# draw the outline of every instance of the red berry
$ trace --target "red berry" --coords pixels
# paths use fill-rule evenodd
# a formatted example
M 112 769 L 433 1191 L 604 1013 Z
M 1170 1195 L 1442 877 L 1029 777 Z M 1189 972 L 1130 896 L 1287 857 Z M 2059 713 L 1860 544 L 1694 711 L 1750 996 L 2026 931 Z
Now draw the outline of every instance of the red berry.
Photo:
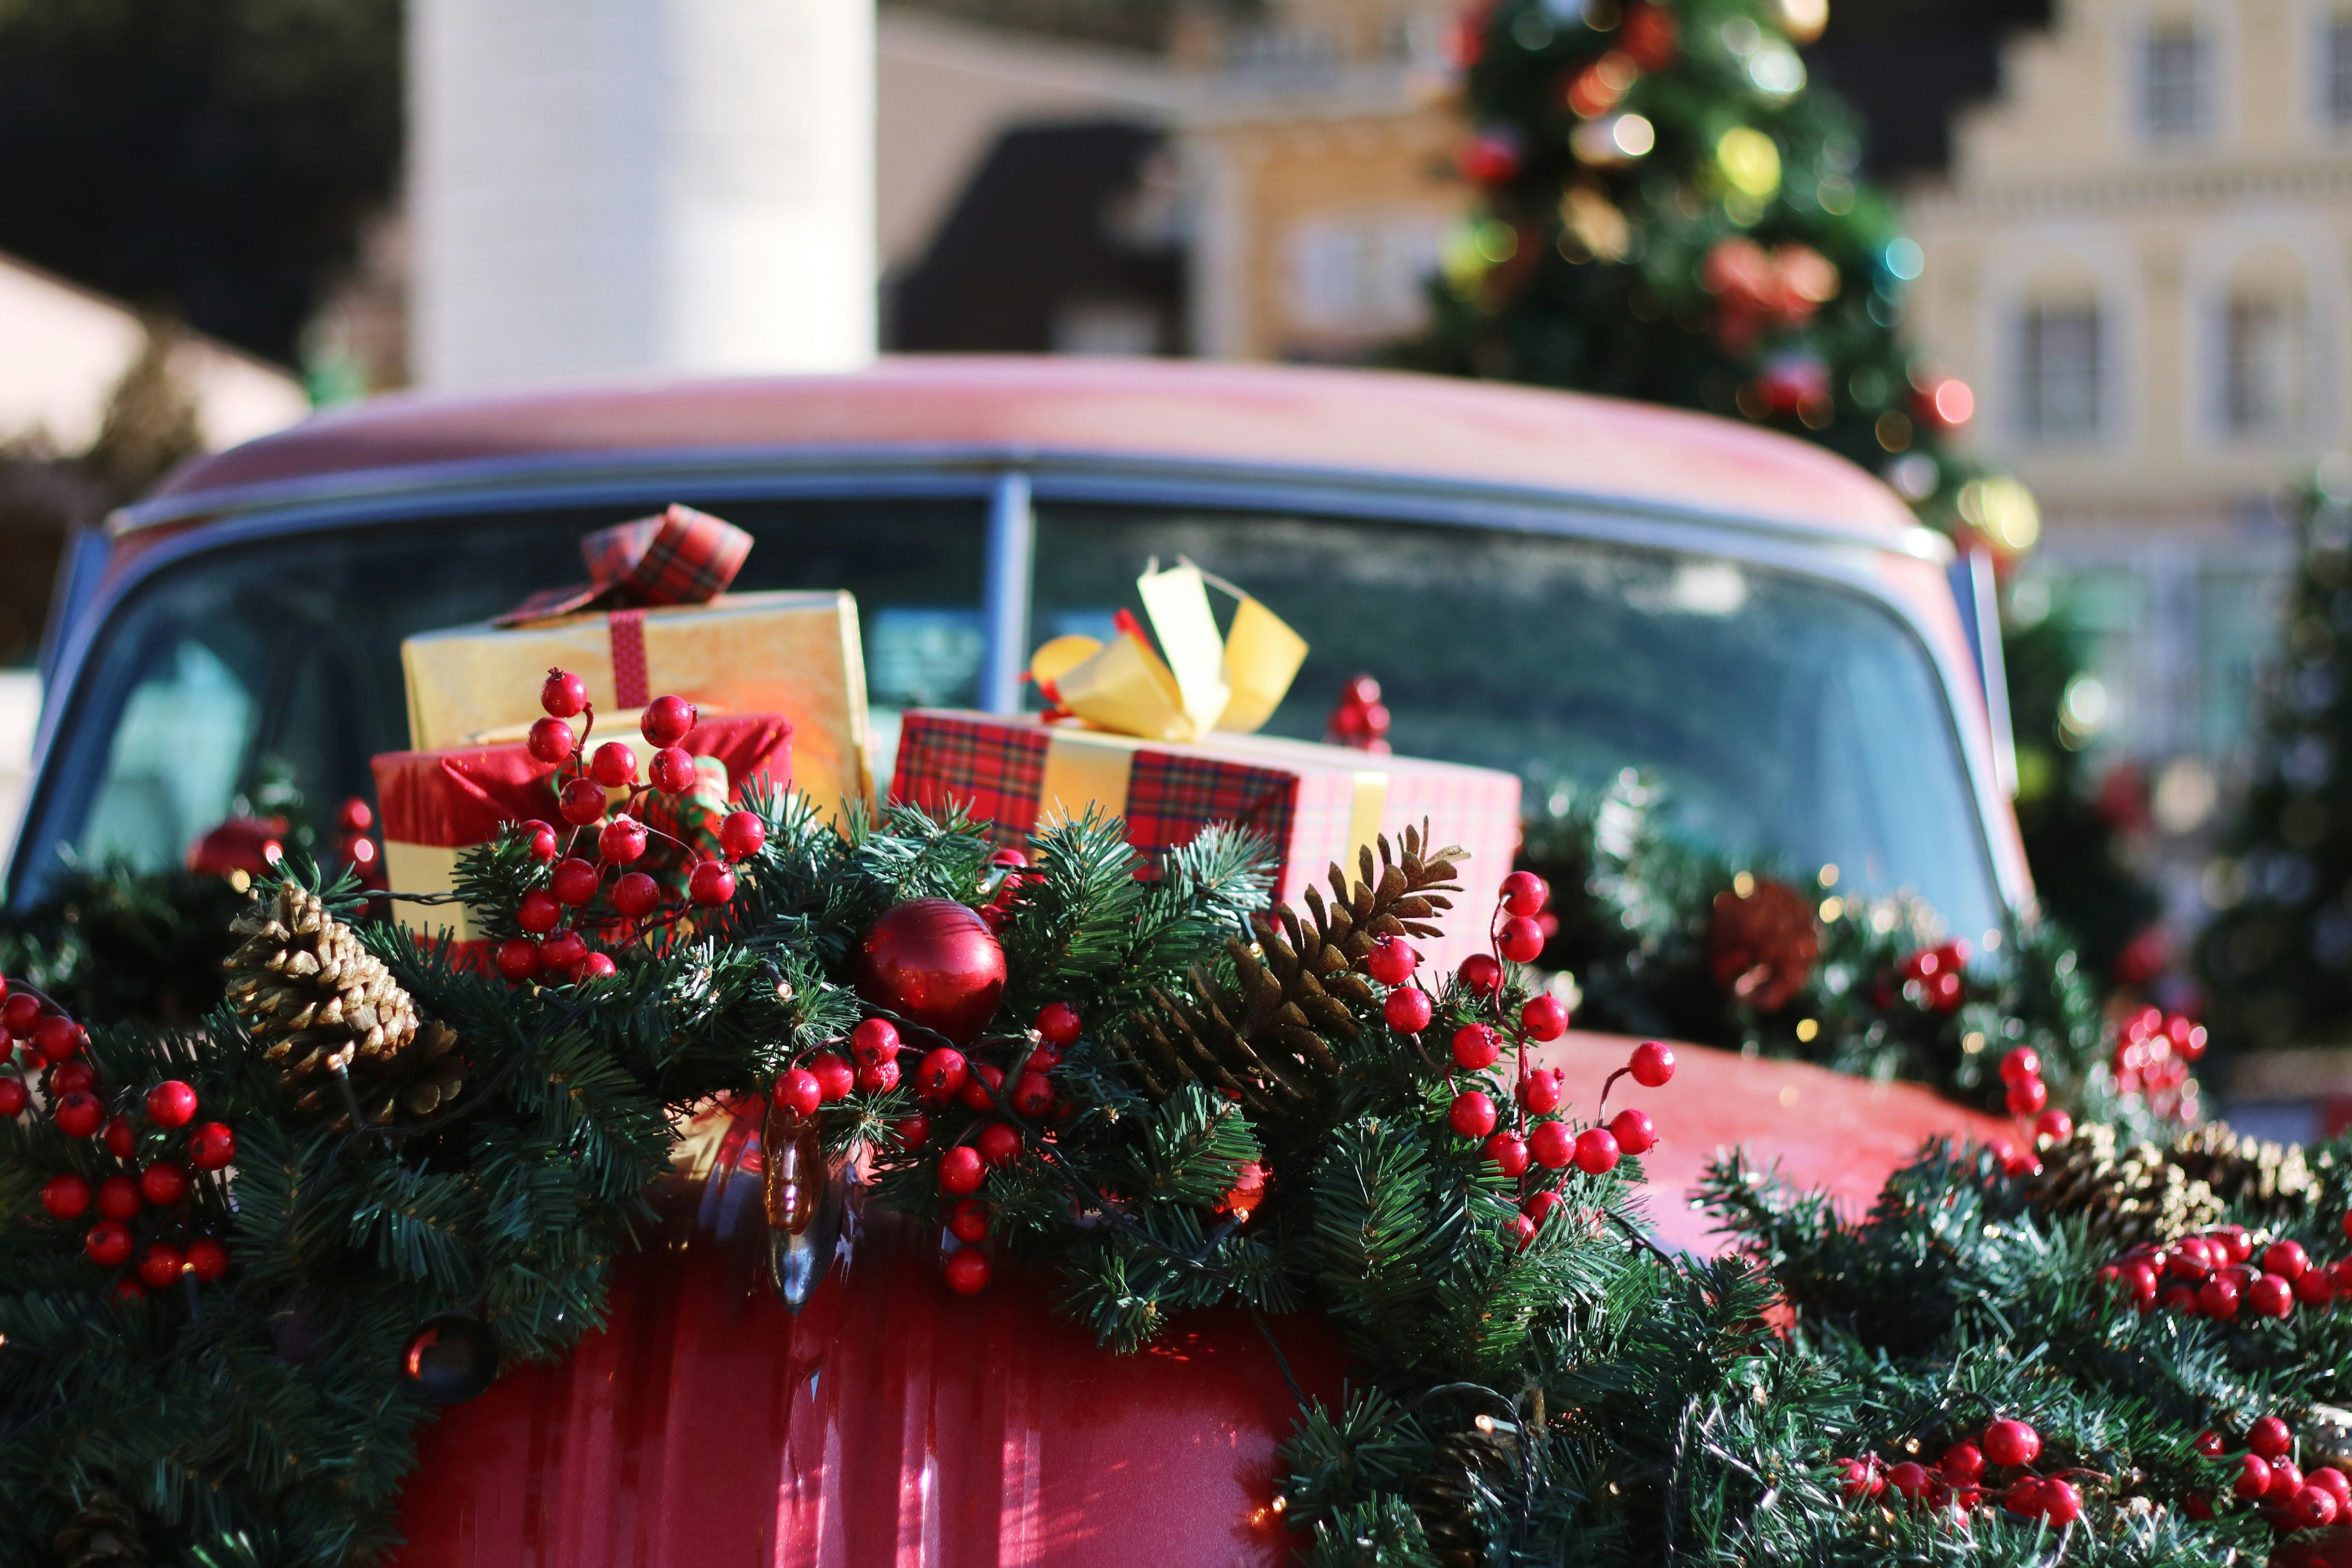
M 2168 1256 L 2167 1267 L 2175 1277 L 2200 1281 L 2218 1265 L 2204 1237 L 2189 1237 L 2177 1243 Z
M 2263 1497 L 2268 1490 L 2272 1478 L 2272 1469 L 2266 1460 L 2255 1454 L 2248 1454 L 2242 1458 L 2239 1475 L 2232 1488 L 2234 1494 L 2241 1499 L 2252 1500 Z
M 958 1095 L 959 1101 L 975 1111 L 985 1113 L 994 1110 L 1004 1077 L 1002 1069 L 988 1064 L 972 1064 Z
M 2326 1268 L 2312 1268 L 2295 1279 L 2294 1289 L 2297 1299 L 2307 1306 L 2325 1306 L 2333 1302 L 2336 1294 L 2336 1285 L 2334 1276 Z
M 1621 1152 L 1615 1137 L 1604 1128 L 1590 1128 L 1580 1133 L 1575 1140 L 1573 1159 L 1579 1169 L 1589 1174 L 1602 1174 L 1614 1168 L 1619 1162 Z
M 1516 917 L 1505 922 L 1496 938 L 1497 950 L 1503 958 L 1514 963 L 1531 963 L 1541 955 L 1547 941 L 1538 922 L 1530 918 Z
M 138 1184 L 127 1176 L 117 1175 L 106 1179 L 100 1184 L 97 1193 L 97 1204 L 100 1213 L 108 1219 L 126 1220 L 135 1216 L 144 1205 Z
M 534 819 L 519 824 L 514 831 L 526 844 L 534 858 L 543 861 L 554 858 L 558 853 L 557 833 L 553 826 L 547 823 Z
M 895 1058 L 886 1057 L 860 1062 L 856 1068 L 856 1083 L 859 1091 L 869 1094 L 885 1093 L 896 1088 L 900 1080 L 901 1069 Z
M 2041 1453 L 2042 1440 L 2037 1431 L 2024 1421 L 2003 1417 L 1991 1422 L 1985 1430 L 1980 1446 L 1982 1453 L 1993 1465 L 2012 1467 L 2029 1464 Z
M 906 1150 L 917 1149 L 928 1140 L 929 1126 L 927 1115 L 919 1112 L 898 1120 L 892 1125 L 892 1131 L 900 1148 Z
M 585 961 L 589 955 L 584 938 L 575 930 L 563 930 L 554 933 L 539 944 L 539 962 L 543 971 L 568 973 Z
M 577 976 L 583 980 L 598 979 L 616 973 L 616 963 L 608 954 L 599 952 L 591 952 L 581 961 Z
M 1561 1204 L 1562 1200 L 1558 1191 L 1543 1190 L 1531 1194 L 1522 1205 L 1522 1211 L 1540 1226 Z
M 2306 1485 L 2317 1487 L 2330 1493 L 2336 1501 L 2339 1515 L 2352 1513 L 2352 1479 L 2333 1466 L 2322 1466 L 2312 1470 L 2305 1478 Z
M 869 1017 L 860 1022 L 851 1032 L 850 1042 L 852 1056 L 860 1062 L 894 1058 L 901 1047 L 899 1036 L 894 1025 L 886 1018 Z
M 70 1060 L 51 1069 L 48 1082 L 49 1091 L 53 1096 L 85 1090 L 95 1090 L 98 1076 L 89 1062 Z
M 32 1046 L 50 1065 L 61 1064 L 79 1053 L 87 1041 L 87 1032 L 79 1026 L 63 1016 L 52 1016 L 42 1020 L 33 1032 Z
M 175 1204 L 186 1195 L 190 1184 L 190 1177 L 185 1168 L 173 1162 L 158 1162 L 149 1165 L 140 1173 L 139 1185 L 142 1194 L 149 1204 L 161 1207 Z
M 2079 1520 L 2083 1510 L 2083 1500 L 2079 1489 L 2071 1482 L 2059 1479 L 2043 1480 L 2040 1489 L 2040 1515 L 2053 1526 L 2063 1527 Z
M 1052 1045 L 1066 1049 L 1079 1039 L 1082 1027 L 1080 1016 L 1066 1003 L 1048 1003 L 1036 1016 L 1033 1026 L 1044 1040 Z
M 1403 984 L 1412 975 L 1418 963 L 1418 956 L 1409 942 L 1399 937 L 1384 935 L 1375 940 L 1366 956 L 1365 966 L 1371 978 L 1383 985 L 1395 986 Z
M 1017 1079 L 1009 1099 L 1014 1112 L 1032 1120 L 1042 1118 L 1053 1108 L 1055 1098 L 1051 1083 L 1042 1073 L 1024 1072 Z
M 2305 1484 L 2286 1503 L 2287 1521 L 2292 1528 L 2299 1530 L 2323 1528 L 2335 1522 L 2339 1511 L 2338 1500 L 2329 1490 Z
M 62 1173 L 50 1178 L 43 1186 L 41 1199 L 44 1209 L 53 1217 L 68 1220 L 78 1218 L 89 1209 L 92 1200 L 92 1194 L 89 1182 L 79 1174 Z
M 183 1254 L 175 1247 L 168 1244 L 159 1242 L 152 1245 L 138 1267 L 141 1279 L 152 1289 L 163 1289 L 176 1281 L 182 1274 L 185 1261 Z
M 1499 1058 L 1500 1043 L 1496 1032 L 1486 1025 L 1473 1023 L 1456 1031 L 1452 1039 L 1452 1055 L 1459 1067 L 1474 1070 L 1490 1067 Z
M 110 1299 L 119 1305 L 147 1300 L 148 1293 L 144 1287 L 134 1278 L 124 1278 L 117 1281 L 110 1293 Z
M 1559 1069 L 1534 1068 L 1528 1071 L 1518 1087 L 1518 1099 L 1528 1112 L 1544 1114 L 1558 1110 L 1565 1099 L 1564 1074 Z
M 189 1152 L 191 1163 L 198 1170 L 208 1171 L 222 1169 L 230 1164 L 236 1157 L 236 1143 L 233 1131 L 226 1123 L 213 1121 L 198 1127 L 190 1134 Z
M 824 1098 L 821 1084 L 814 1074 L 803 1068 L 794 1068 L 780 1075 L 773 1089 L 772 1098 L 777 1108 L 805 1117 L 814 1113 Z
M 1549 900 L 1550 890 L 1543 879 L 1529 871 L 1517 869 L 1506 878 L 1500 888 L 1502 902 L 1510 915 L 1519 917 L 1532 917 L 1540 912 Z
M 657 747 L 670 748 L 678 746 L 694 728 L 698 719 L 698 710 L 674 694 L 656 697 L 645 710 L 640 721 L 640 731 L 649 742 Z
M 604 816 L 607 805 L 606 792 L 591 778 L 576 777 L 563 784 L 559 796 L 559 812 L 567 823 L 578 826 L 595 823 Z
M 758 853 L 766 843 L 767 830 L 765 823 L 755 812 L 738 810 L 728 814 L 720 822 L 719 838 L 722 852 L 731 860 L 741 860 Z
M 1566 1166 L 1573 1155 L 1575 1141 L 1572 1131 L 1562 1122 L 1552 1121 L 1538 1123 L 1528 1135 L 1528 1144 L 1531 1154 L 1538 1164 L 1547 1169 L 1557 1170 Z
M 2226 1440 L 2216 1431 L 2209 1429 L 2200 1433 L 2195 1441 L 2195 1447 L 2200 1455 L 2209 1458 L 2220 1458 L 2227 1451 Z
M 2300 1469 L 2288 1458 L 2282 1458 L 2270 1460 L 2272 1478 L 2265 1494 L 2266 1500 L 2274 1504 L 2285 1504 L 2305 1483 Z
M 581 713 L 588 706 L 589 695 L 585 681 L 577 675 L 557 668 L 551 668 L 541 689 L 541 702 L 547 714 L 559 719 L 566 719 Z
M 1926 1468 L 1916 1462 L 1907 1460 L 1891 1467 L 1886 1476 L 1887 1485 L 1907 1500 L 1916 1501 L 1926 1494 L 1930 1483 Z
M 1485 1158 L 1504 1176 L 1517 1178 L 1528 1169 L 1530 1157 L 1526 1142 L 1514 1133 L 1505 1131 L 1495 1134 L 1486 1141 L 1484 1150 Z
M 37 1026 L 44 1015 L 42 1005 L 37 997 L 26 992 L 19 992 L 7 998 L 4 1005 L 0 1005 L 0 1026 L 5 1026 L 9 1033 L 19 1039 L 26 1038 Z
M 2244 1289 L 2246 1304 L 2258 1315 L 2283 1320 L 2292 1312 L 2294 1298 L 2294 1287 L 2289 1280 L 2276 1274 L 2263 1273 Z
M 2004 1143 L 1999 1151 L 2004 1173 L 2012 1177 L 2021 1177 L 2038 1173 L 2042 1168 L 2040 1161 L 2032 1151 L 2014 1147 Z
M 2071 1116 L 2063 1109 L 2051 1109 L 2043 1111 L 2037 1120 L 2035 1129 L 2037 1135 L 2049 1138 L 2057 1142 L 2063 1142 L 2071 1137 L 2074 1127 Z
M 116 1268 L 127 1261 L 132 1249 L 133 1239 L 128 1228 L 118 1221 L 108 1219 L 94 1225 L 85 1237 L 85 1248 L 88 1256 L 102 1267 Z
M 731 868 L 724 861 L 706 860 L 696 865 L 689 877 L 688 896 L 697 903 L 709 908 L 729 903 L 736 889 L 736 878 Z
M 1620 1111 L 1608 1124 L 1608 1131 L 1623 1153 L 1639 1156 L 1656 1145 L 1657 1138 L 1654 1124 L 1646 1113 L 1637 1109 L 1629 1108 Z
M 1985 1468 L 1985 1459 L 1982 1452 L 1975 1444 L 1963 1441 L 1949 1446 L 1943 1454 L 1939 1467 L 1945 1476 L 1952 1481 L 1962 1483 L 1973 1482 L 1981 1478 Z
M 852 1092 L 856 1079 L 851 1062 L 835 1053 L 823 1052 L 809 1059 L 807 1068 L 820 1086 L 822 1100 L 828 1103 L 845 1099 Z
M 13 1076 L 0 1076 L 0 1119 L 13 1119 L 19 1116 L 28 1108 L 30 1101 L 29 1092 L 21 1079 Z
M 543 936 L 554 930 L 562 918 L 562 906 L 554 894 L 545 889 L 532 889 L 524 893 L 520 902 L 516 920 L 523 931 L 533 935 Z
M 496 952 L 496 961 L 500 975 L 510 983 L 520 983 L 531 977 L 537 971 L 539 961 L 537 945 L 526 938 L 517 937 L 500 942 Z
M 1402 1034 L 1417 1034 L 1428 1027 L 1433 1016 L 1433 1005 L 1427 994 L 1420 989 L 1407 986 L 1391 991 L 1384 1001 L 1383 1010 L 1385 1021 L 1391 1029 Z
M 2241 1293 L 2237 1282 L 2229 1275 L 2216 1274 L 2208 1278 L 2197 1290 L 2196 1309 L 2211 1319 L 2226 1321 L 2234 1318 L 2239 1309 Z
M 630 919 L 642 918 L 658 907 L 661 900 L 661 887 L 650 875 L 635 871 L 623 874 L 615 883 L 611 901 L 616 911 Z
M 1456 1095 L 1448 1111 L 1448 1121 L 1455 1135 L 1467 1139 L 1482 1139 L 1494 1131 L 1497 1118 L 1496 1107 L 1489 1095 L 1473 1090 Z
M 602 828 L 598 839 L 599 855 L 609 863 L 624 865 L 633 862 L 644 855 L 647 847 L 647 833 L 643 826 L 625 813 L 615 816 Z
M 1560 1037 L 1566 1031 L 1570 1022 L 1569 1009 L 1559 998 L 1547 993 L 1528 998 L 1520 1010 L 1520 1024 L 1529 1037 L 1538 1041 L 1550 1041 Z
M 1857 1501 L 1877 1497 L 1885 1486 L 1885 1479 L 1874 1462 L 1867 1459 L 1845 1458 L 1838 1461 L 1841 1490 L 1847 1500 Z
M 667 794 L 682 795 L 690 793 L 696 786 L 698 778 L 692 755 L 682 748 L 670 746 L 656 751 L 648 765 L 648 779 L 656 789 Z
M 938 1181 L 941 1191 L 950 1196 L 966 1196 L 977 1191 L 984 1179 L 985 1170 L 980 1152 L 969 1145 L 959 1145 L 945 1152 L 940 1160 Z
M 1517 1250 L 1524 1251 L 1536 1238 L 1538 1229 L 1537 1222 L 1523 1212 L 1513 1215 L 1505 1226 L 1505 1231 Z
M 950 1289 L 960 1294 L 971 1295 L 985 1289 L 991 1280 L 992 1268 L 987 1256 L 976 1248 L 964 1247 L 950 1255 L 945 1259 L 943 1269 L 945 1279 Z
M 2290 1281 L 2297 1280 L 2310 1267 L 2310 1260 L 2305 1249 L 2296 1242 L 2283 1239 L 2273 1243 L 2263 1251 L 2263 1267 L 2265 1272 L 2282 1277 Z
M 2218 1247 L 2221 1250 L 2221 1261 L 2231 1264 L 2245 1263 L 2252 1255 L 2252 1243 L 2242 1226 L 2229 1225 L 2216 1227 L 2206 1234 L 2208 1247 Z
M 2268 1459 L 2274 1459 L 2288 1453 L 2294 1445 L 2292 1432 L 2285 1423 L 2278 1417 L 2266 1415 L 2254 1421 L 2249 1428 L 2247 1446 L 2255 1454 Z
M 572 758 L 577 747 L 577 736 L 571 725 L 562 719 L 547 716 L 535 721 L 530 727 L 527 741 L 527 750 L 535 760 L 551 766 L 559 766 Z
M 2129 1288 L 2135 1301 L 2144 1309 L 2155 1300 L 2158 1288 L 2156 1270 L 2145 1260 L 2136 1260 L 2121 1266 L 2121 1279 Z
M 1491 955 L 1485 953 L 1475 953 L 1462 963 L 1457 975 L 1464 989 L 1475 996 L 1489 996 L 1499 993 L 1504 984 L 1504 973 L 1500 963 Z
M 1001 1121 L 992 1121 L 982 1127 L 975 1138 L 975 1144 L 983 1162 L 991 1168 L 1000 1168 L 1012 1163 L 1019 1155 L 1022 1141 L 1019 1131 L 1010 1124 Z
M 551 888 L 555 899 L 564 905 L 577 907 L 589 903 L 596 895 L 601 885 L 602 868 L 586 859 L 574 857 L 562 859 L 552 870 Z M 547 929 L 553 929 L 551 921 Z M 526 921 L 526 929 L 531 929 Z
M 1629 1059 L 1630 1073 L 1636 1082 L 1646 1088 L 1661 1088 L 1672 1079 L 1675 1067 L 1675 1058 L 1672 1050 L 1662 1042 L 1647 1041 L 1638 1046 Z
M 2011 1084 L 2008 1088 L 2006 1097 L 2007 1107 L 2012 1115 L 2021 1116 L 2032 1115 L 2042 1110 L 2048 1102 L 2048 1090 L 2042 1080 L 2034 1079 Z
M 2038 1052 L 2031 1047 L 2021 1047 L 2005 1054 L 1999 1065 L 1999 1073 L 2003 1084 L 2013 1085 L 2040 1078 L 2042 1069 Z
M 608 790 L 622 788 L 634 784 L 637 776 L 637 759 L 634 750 L 626 742 L 610 741 L 597 747 L 589 763 L 588 775 L 593 782 Z
M 97 1133 L 105 1120 L 105 1113 L 100 1102 L 92 1095 L 85 1091 L 60 1097 L 54 1104 L 52 1113 L 53 1119 L 59 1131 L 69 1138 L 86 1138 Z
M 943 1102 L 953 1097 L 966 1083 L 969 1065 L 961 1053 L 950 1047 L 941 1047 L 929 1051 L 922 1059 L 916 1075 L 916 1089 L 921 1098 L 935 1102 Z
M 948 1225 L 950 1233 L 961 1242 L 977 1243 L 986 1238 L 989 1228 L 989 1210 L 984 1201 L 968 1197 L 957 1203 L 951 1210 Z
M 190 1243 L 186 1254 L 186 1262 L 199 1282 L 211 1282 L 223 1277 L 227 1271 L 229 1261 L 226 1249 L 219 1241 L 211 1237 L 199 1237 Z

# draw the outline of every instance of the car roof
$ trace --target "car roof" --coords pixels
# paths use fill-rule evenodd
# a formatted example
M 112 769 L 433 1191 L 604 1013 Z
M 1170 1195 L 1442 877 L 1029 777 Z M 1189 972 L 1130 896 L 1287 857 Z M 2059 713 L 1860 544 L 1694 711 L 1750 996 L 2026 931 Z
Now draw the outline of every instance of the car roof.
M 890 357 L 847 374 L 584 384 L 467 395 L 398 394 L 318 415 L 293 427 L 188 463 L 132 513 L 133 521 L 234 509 L 241 500 L 336 489 L 336 481 L 473 462 L 625 454 L 887 452 L 894 447 L 1024 456 L 1135 459 L 1328 473 L 1540 492 L 1793 526 L 1893 547 L 1916 535 L 1916 520 L 1893 490 L 1855 465 L 1801 439 L 1710 416 L 1581 394 L 1391 372 L 1170 361 L 988 356 Z

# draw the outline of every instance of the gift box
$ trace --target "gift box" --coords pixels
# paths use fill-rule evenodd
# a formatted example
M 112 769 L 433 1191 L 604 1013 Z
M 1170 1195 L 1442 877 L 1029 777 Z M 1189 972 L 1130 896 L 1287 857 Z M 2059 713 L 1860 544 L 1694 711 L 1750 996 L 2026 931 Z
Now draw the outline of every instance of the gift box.
M 535 819 L 562 826 L 552 782 L 559 769 L 532 757 L 525 744 L 512 742 L 379 754 L 372 759 L 384 842 L 383 867 L 394 892 L 438 895 L 455 890 L 457 857 L 464 848 L 492 840 L 502 823 Z M 778 714 L 706 715 L 681 743 L 689 752 L 724 769 L 732 800 L 741 800 L 746 784 L 763 776 L 781 788 L 794 782 L 794 728 Z M 428 905 L 395 899 L 394 916 L 405 929 L 428 934 L 448 928 L 461 942 L 480 940 L 462 903 Z M 700 788 L 677 803 L 650 795 L 646 815 L 656 819 L 663 813 L 689 830 L 713 808 Z M 593 830 L 581 831 L 593 855 Z M 605 729 L 601 723 L 592 740 L 601 740 Z M 641 756 L 651 750 L 638 742 Z
M 1359 847 L 1427 821 L 1435 846 L 1461 846 L 1461 893 L 1443 921 L 1444 936 L 1423 946 L 1430 958 L 1447 966 L 1485 947 L 1500 883 L 1508 873 L 1519 837 L 1519 780 L 1494 770 L 1262 736 L 1213 732 L 1192 742 L 1152 740 L 1025 717 L 915 709 L 905 714 L 891 797 L 937 813 L 957 804 L 993 825 L 1003 843 L 1017 847 L 1042 829 L 1096 807 L 1124 818 L 1130 845 L 1153 854 L 1182 846 L 1211 823 L 1231 822 L 1265 834 L 1278 848 L 1276 900 L 1289 901 L 1335 861 L 1354 876 Z

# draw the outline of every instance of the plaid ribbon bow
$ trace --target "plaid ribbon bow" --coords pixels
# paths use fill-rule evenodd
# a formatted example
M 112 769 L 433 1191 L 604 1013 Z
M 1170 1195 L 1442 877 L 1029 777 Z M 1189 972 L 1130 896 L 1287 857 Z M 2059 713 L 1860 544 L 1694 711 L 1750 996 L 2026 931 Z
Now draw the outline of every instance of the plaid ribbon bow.
M 538 592 L 493 623 L 511 626 L 588 609 L 706 603 L 726 589 L 740 570 L 753 542 L 751 534 L 714 516 L 674 503 L 658 515 L 615 525 L 584 535 L 580 546 L 592 579 L 589 584 Z

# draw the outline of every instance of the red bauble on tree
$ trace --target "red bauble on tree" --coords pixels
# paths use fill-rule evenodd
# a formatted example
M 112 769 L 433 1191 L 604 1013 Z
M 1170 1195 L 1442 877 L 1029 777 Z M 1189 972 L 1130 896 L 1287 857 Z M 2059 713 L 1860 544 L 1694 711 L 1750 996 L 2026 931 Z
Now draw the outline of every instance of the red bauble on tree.
M 879 918 L 862 942 L 856 963 L 858 991 L 868 1000 L 960 1044 L 970 1040 L 993 1016 L 1003 997 L 1007 973 L 1003 950 L 977 913 L 965 905 L 945 899 L 917 899 L 893 907 Z
M 1821 948 L 1812 907 L 1782 883 L 1757 879 L 1744 894 L 1736 889 L 1720 891 L 1714 900 L 1706 938 L 1707 962 L 1716 981 L 1730 996 L 1769 1014 L 1792 1002 L 1810 979 Z

